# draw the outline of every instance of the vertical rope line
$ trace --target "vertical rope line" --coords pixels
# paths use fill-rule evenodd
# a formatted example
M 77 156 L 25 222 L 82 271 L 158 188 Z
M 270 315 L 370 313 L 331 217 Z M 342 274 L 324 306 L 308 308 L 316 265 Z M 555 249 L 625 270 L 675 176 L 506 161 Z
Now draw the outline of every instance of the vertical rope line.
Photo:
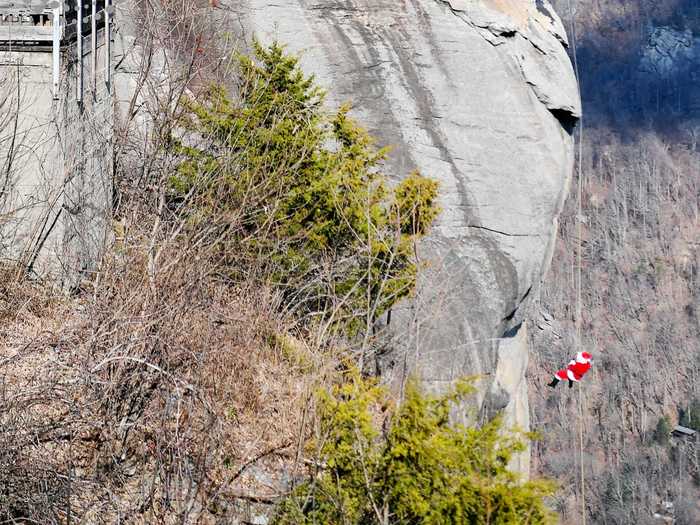
M 586 525 L 586 515 L 585 492 L 585 478 L 583 454 L 584 453 L 583 442 L 583 405 L 582 386 L 579 382 L 578 394 L 579 398 L 578 400 L 579 412 L 579 445 L 580 451 L 579 460 L 580 464 L 581 496 L 581 521 L 583 525 Z
M 582 212 L 583 164 L 583 137 L 584 129 L 582 116 L 579 123 L 578 144 L 577 183 L 577 194 L 576 263 L 577 268 L 576 275 L 576 312 L 575 345 L 577 354 L 581 351 L 582 325 L 582 228 L 583 216 Z M 585 486 L 585 472 L 583 458 L 584 445 L 583 440 L 583 404 L 582 383 L 579 383 L 578 393 L 579 439 L 580 484 L 581 498 L 581 524 L 586 525 Z M 571 27 L 571 43 L 575 74 L 580 95 L 580 78 L 577 57 L 577 46 L 575 16 L 572 0 L 568 0 L 568 4 Z
M 583 249 L 582 242 L 582 226 L 583 222 L 582 203 L 583 173 L 582 174 L 583 152 L 583 127 L 582 123 L 579 132 L 579 144 L 577 184 L 577 255 L 576 253 L 577 265 L 576 300 L 576 353 L 581 352 L 582 340 L 582 253 Z M 578 393 L 579 425 L 580 469 L 581 491 L 581 520 L 583 525 L 586 525 L 585 492 L 585 477 L 583 455 L 584 450 L 583 431 L 583 397 L 582 392 L 583 384 L 579 383 Z M 574 57 L 575 55 L 575 44 L 574 46 Z

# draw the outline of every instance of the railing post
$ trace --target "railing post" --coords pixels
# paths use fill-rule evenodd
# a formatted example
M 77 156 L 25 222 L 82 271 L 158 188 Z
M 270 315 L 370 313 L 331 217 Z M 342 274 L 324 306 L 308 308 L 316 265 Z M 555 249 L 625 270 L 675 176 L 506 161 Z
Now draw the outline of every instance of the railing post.
M 61 29 L 61 6 L 57 1 L 56 4 L 52 11 L 52 80 L 53 90 L 53 100 L 59 100 L 60 75 L 60 51 Z
M 83 100 L 83 61 L 82 38 L 83 8 L 82 0 L 77 0 L 77 38 L 76 42 L 77 60 L 77 102 L 80 104 Z
M 91 50 L 92 88 L 93 96 L 96 96 L 96 82 L 97 52 L 97 0 L 91 0 Z
M 105 81 L 109 91 L 109 87 L 111 82 L 111 29 L 111 10 L 112 12 L 111 0 L 105 0 L 104 10 L 105 14 L 105 25 L 104 32 L 106 49 L 105 56 Z

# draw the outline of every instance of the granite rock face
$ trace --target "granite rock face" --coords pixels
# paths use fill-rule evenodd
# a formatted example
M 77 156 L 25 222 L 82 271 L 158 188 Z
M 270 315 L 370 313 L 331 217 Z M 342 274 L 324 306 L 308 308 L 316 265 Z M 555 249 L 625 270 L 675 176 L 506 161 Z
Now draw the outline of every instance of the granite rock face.
M 572 129 L 581 113 L 577 82 L 565 48 L 567 40 L 563 25 L 546 0 L 245 0 L 231 6 L 249 39 L 253 34 L 265 43 L 277 39 L 302 56 L 302 64 L 328 90 L 332 107 L 352 100 L 355 117 L 393 151 L 387 172 L 399 178 L 416 169 L 440 182 L 443 211 L 431 237 L 421 246 L 420 257 L 429 265 L 422 275 L 418 298 L 392 313 L 391 325 L 401 348 L 378 360 L 384 373 L 417 372 L 429 387 L 440 390 L 464 374 L 482 375 L 478 404 L 482 417 L 505 407 L 509 423 L 527 427 L 527 393 L 523 377 L 528 357 L 524 324 L 529 306 L 550 264 L 560 211 L 569 187 L 573 163 Z
M 694 37 L 690 28 L 682 31 L 669 27 L 655 27 L 650 30 L 647 45 L 643 48 L 639 68 L 640 72 L 658 78 L 666 79 L 671 78 L 675 75 L 684 74 L 690 76 L 689 72 L 700 70 L 700 37 Z

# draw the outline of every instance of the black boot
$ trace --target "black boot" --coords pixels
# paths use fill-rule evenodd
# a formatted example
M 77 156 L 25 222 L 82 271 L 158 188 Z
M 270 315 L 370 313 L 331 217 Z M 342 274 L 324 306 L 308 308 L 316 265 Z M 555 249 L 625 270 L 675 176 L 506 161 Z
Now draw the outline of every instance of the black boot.
M 555 377 L 552 381 L 546 385 L 552 388 L 554 388 L 558 385 L 559 381 L 560 380 Z
M 572 388 L 573 387 L 573 383 L 575 383 L 571 380 L 569 380 L 569 388 Z

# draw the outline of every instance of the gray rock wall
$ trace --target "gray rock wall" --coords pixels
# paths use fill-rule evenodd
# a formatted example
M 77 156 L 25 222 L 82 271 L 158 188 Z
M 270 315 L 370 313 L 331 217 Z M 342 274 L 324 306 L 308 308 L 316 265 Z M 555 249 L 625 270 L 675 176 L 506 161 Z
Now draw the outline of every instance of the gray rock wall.
M 387 172 L 401 178 L 415 168 L 440 182 L 442 214 L 431 238 L 421 247 L 420 257 L 430 265 L 421 277 L 421 291 L 416 300 L 393 313 L 391 324 L 403 349 L 381 359 L 384 373 L 417 372 L 428 385 L 439 390 L 464 374 L 482 374 L 479 402 L 482 416 L 507 406 L 513 409 L 512 422 L 527 427 L 527 394 L 522 378 L 527 358 L 526 344 L 510 342 L 521 335 L 528 307 L 549 267 L 559 214 L 569 186 L 573 162 L 571 130 L 581 112 L 575 77 L 565 47 L 567 40 L 561 22 L 546 0 L 287 0 L 246 0 L 230 5 L 247 34 L 265 41 L 277 39 L 302 56 L 302 63 L 329 92 L 331 106 L 352 100 L 355 116 L 385 144 L 394 145 Z

